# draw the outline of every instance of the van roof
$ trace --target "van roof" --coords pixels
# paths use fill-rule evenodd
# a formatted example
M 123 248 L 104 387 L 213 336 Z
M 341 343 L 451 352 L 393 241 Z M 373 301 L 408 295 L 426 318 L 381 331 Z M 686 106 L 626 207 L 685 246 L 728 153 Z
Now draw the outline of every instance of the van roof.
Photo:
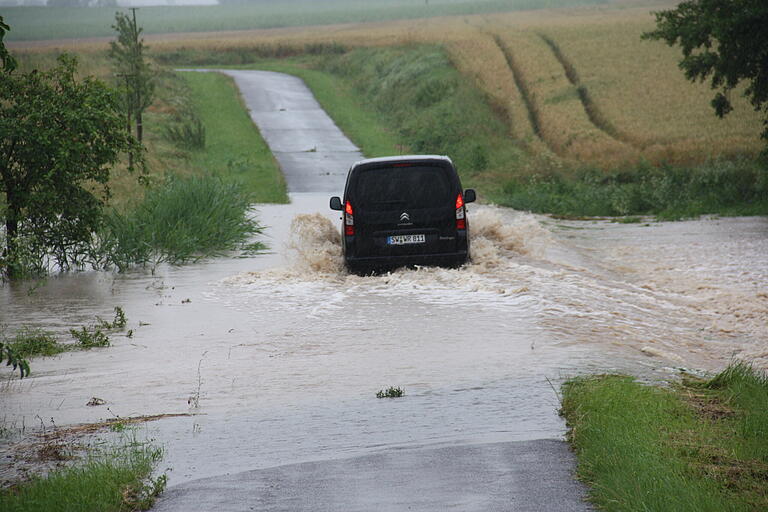
M 390 163 L 440 160 L 452 165 L 452 161 L 448 156 L 442 155 L 400 155 L 396 156 L 391 156 L 366 159 L 356 162 L 352 165 L 352 169 L 359 166 L 378 163 Z

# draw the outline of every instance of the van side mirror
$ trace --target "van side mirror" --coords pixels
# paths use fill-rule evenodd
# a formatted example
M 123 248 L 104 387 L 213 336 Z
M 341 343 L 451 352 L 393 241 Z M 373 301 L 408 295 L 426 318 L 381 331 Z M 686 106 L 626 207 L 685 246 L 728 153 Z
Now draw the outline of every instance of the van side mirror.
M 343 209 L 343 208 L 341 200 L 338 196 L 332 196 L 330 200 L 330 209 L 340 211 L 344 210 Z
M 476 193 L 474 189 L 465 189 L 463 196 L 464 198 L 464 202 L 466 203 L 470 203 L 475 201 L 476 199 Z

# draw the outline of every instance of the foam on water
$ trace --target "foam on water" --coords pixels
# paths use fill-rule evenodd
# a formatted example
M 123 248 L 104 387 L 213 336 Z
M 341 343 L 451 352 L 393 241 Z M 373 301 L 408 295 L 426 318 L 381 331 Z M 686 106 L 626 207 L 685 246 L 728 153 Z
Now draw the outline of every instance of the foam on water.
M 10 286 L 0 287 L 0 324 L 66 327 L 98 317 L 108 318 L 114 305 L 120 304 L 128 315 L 132 338 L 114 337 L 114 347 L 34 360 L 32 376 L 13 383 L 3 394 L 3 409 L 9 425 L 30 425 L 54 418 L 56 425 L 100 421 L 109 417 L 189 411 L 191 395 L 200 397 L 196 416 L 158 422 L 175 481 L 259 467 L 349 455 L 395 446 L 558 437 L 564 430 L 550 382 L 579 373 L 625 372 L 653 379 L 678 366 L 719 371 L 735 354 L 768 369 L 768 219 L 757 218 L 621 225 L 609 222 L 559 221 L 500 208 L 471 205 L 472 262 L 459 269 L 423 267 L 374 276 L 349 275 L 342 266 L 338 213 L 313 214 L 326 208 L 327 197 L 293 195 L 291 205 L 261 205 L 259 215 L 273 252 L 247 258 L 223 258 L 186 267 L 161 267 L 154 272 L 72 274 L 49 280 L 33 293 Z M 374 393 L 389 384 L 407 388 L 407 400 L 382 403 Z M 109 409 L 84 405 L 94 396 L 107 400 Z
M 733 258 L 750 258 L 750 252 L 740 255 L 734 247 L 719 254 L 703 253 L 695 246 L 681 245 L 678 238 L 675 247 L 661 247 L 642 238 L 654 232 L 637 227 L 603 223 L 551 222 L 530 214 L 489 206 L 475 206 L 470 217 L 472 262 L 459 269 L 424 267 L 402 269 L 376 276 L 359 276 L 347 273 L 343 264 L 338 226 L 321 214 L 295 216 L 286 248 L 288 266 L 233 276 L 223 282 L 231 291 L 223 291 L 218 298 L 243 303 L 270 293 L 295 306 L 313 304 L 311 315 L 330 314 L 351 297 L 372 296 L 409 296 L 421 302 L 438 305 L 465 305 L 529 316 L 564 344 L 598 344 L 624 347 L 630 352 L 678 363 L 685 361 L 707 368 L 717 368 L 734 355 L 750 358 L 760 365 L 768 365 L 768 300 L 761 286 L 741 286 L 744 275 L 754 283 L 766 283 L 765 271 L 733 271 Z M 665 223 L 658 229 L 676 231 L 681 224 Z M 621 233 L 620 245 L 614 235 Z

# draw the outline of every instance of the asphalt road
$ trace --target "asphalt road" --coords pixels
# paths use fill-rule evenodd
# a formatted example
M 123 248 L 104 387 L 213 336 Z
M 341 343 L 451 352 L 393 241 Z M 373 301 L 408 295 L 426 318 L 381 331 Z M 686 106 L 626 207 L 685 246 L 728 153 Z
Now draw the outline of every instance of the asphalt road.
M 584 501 L 584 489 L 571 478 L 572 456 L 565 443 L 555 440 L 528 441 L 387 451 L 371 455 L 339 460 L 319 461 L 252 471 L 191 482 L 168 490 L 156 510 L 163 512 L 192 511 L 262 511 L 266 512 L 289 511 L 399 512 L 404 511 L 442 512 L 447 510 L 487 512 L 504 511 L 531 512 L 572 512 L 589 510 Z
M 364 158 L 358 148 L 343 134 L 320 106 L 310 91 L 301 79 L 287 74 L 265 71 L 241 70 L 215 70 L 234 78 L 253 120 L 278 161 L 285 177 L 288 191 L 292 193 L 315 192 L 325 192 L 342 195 L 347 172 L 352 163 Z
M 572 477 L 575 461 L 566 443 L 558 438 L 525 441 L 412 448 L 383 448 L 369 455 L 340 459 L 323 460 L 227 474 L 227 468 L 220 468 L 222 476 L 201 479 L 169 487 L 153 510 L 164 512 L 218 511 L 438 511 L 582 511 L 591 510 L 584 500 L 586 489 Z M 319 106 L 306 86 L 298 78 L 273 72 L 223 70 L 234 77 L 252 117 L 283 169 L 290 192 L 324 192 L 341 195 L 348 166 L 363 157 Z

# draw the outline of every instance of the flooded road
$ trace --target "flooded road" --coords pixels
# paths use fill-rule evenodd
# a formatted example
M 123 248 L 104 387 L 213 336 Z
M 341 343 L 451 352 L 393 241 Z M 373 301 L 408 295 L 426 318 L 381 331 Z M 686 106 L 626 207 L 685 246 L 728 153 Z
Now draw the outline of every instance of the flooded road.
M 342 269 L 338 213 L 328 210 L 328 196 L 341 193 L 339 175 L 318 174 L 312 178 L 329 185 L 323 193 L 293 192 L 289 205 L 258 205 L 254 213 L 267 228 L 263 239 L 271 248 L 268 253 L 242 258 L 223 258 L 179 268 L 165 266 L 121 274 L 90 272 L 53 277 L 38 285 L 13 283 L 0 286 L 0 322 L 11 331 L 24 325 L 54 330 L 67 340 L 69 328 L 110 316 L 115 305 L 124 308 L 133 337 L 113 336 L 112 347 L 33 360 L 30 378 L 4 380 L 1 396 L 4 427 L 29 429 L 99 421 L 115 417 L 184 413 L 192 416 L 162 419 L 147 425 L 147 434 L 163 443 L 171 487 L 203 478 L 289 464 L 451 446 L 562 438 L 565 426 L 557 414 L 557 389 L 564 378 L 589 372 L 626 372 L 650 379 L 670 377 L 681 367 L 705 371 L 720 369 L 734 357 L 747 358 L 766 369 L 768 362 L 768 218 L 708 219 L 671 223 L 619 224 L 608 221 L 559 221 L 492 206 L 469 205 L 473 263 L 459 269 L 417 268 L 367 278 L 348 274 Z M 260 111 L 281 131 L 292 108 L 314 111 L 303 102 L 284 104 L 278 93 L 287 89 L 279 84 L 257 98 L 260 108 L 250 112 L 258 124 Z M 319 143 L 297 145 L 283 156 L 330 158 Z M 405 388 L 405 398 L 378 401 L 376 392 L 391 385 Z M 105 400 L 104 406 L 86 406 L 92 396 Z
M 61 330 L 99 315 L 108 319 L 115 304 L 125 309 L 134 338 L 114 337 L 112 347 L 34 360 L 31 378 L 5 382 L 2 413 L 7 426 L 93 422 L 112 417 L 191 412 L 194 416 L 157 421 L 148 429 L 165 443 L 172 484 L 209 476 L 297 462 L 352 456 L 395 448 L 561 437 L 564 427 L 556 413 L 557 399 L 554 389 L 564 377 L 590 372 L 622 371 L 653 378 L 668 376 L 677 366 L 706 370 L 720 369 L 735 355 L 768 367 L 766 276 L 768 221 L 760 217 L 643 224 L 556 221 L 486 205 L 471 207 L 474 262 L 460 270 L 423 268 L 364 278 L 342 271 L 336 217 L 326 209 L 327 195 L 294 194 L 290 205 L 263 205 L 258 208 L 273 253 L 247 258 L 222 259 L 181 268 L 166 267 L 122 275 L 87 273 L 52 278 L 33 291 L 7 284 L 0 289 L 0 322 L 10 326 L 31 325 Z M 375 391 L 390 386 L 404 387 L 406 399 L 376 400 Z M 94 395 L 107 401 L 101 408 L 85 406 Z

